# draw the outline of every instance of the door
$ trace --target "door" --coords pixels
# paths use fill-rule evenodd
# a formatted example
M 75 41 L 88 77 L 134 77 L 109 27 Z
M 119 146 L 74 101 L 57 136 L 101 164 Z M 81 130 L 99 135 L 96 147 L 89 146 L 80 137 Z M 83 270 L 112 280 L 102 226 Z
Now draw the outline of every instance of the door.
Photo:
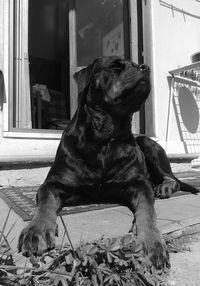
M 71 114 L 72 117 L 77 107 L 77 89 L 76 84 L 73 78 L 73 74 L 82 68 L 93 62 L 93 60 L 101 56 L 116 55 L 129 60 L 130 56 L 129 22 L 130 23 L 128 4 L 129 4 L 129 0 L 71 0 L 69 12 L 69 29 L 70 61 L 70 86 L 71 100 L 70 104 Z

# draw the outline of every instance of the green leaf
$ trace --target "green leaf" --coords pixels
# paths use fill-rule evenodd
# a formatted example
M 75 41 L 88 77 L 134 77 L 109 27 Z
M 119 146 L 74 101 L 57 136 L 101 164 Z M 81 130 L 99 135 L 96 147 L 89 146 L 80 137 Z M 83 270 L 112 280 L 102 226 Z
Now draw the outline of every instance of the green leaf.
M 88 254 L 91 255 L 95 255 L 98 250 L 98 247 L 96 246 L 92 246 L 89 251 Z
M 128 266 L 128 262 L 124 260 L 117 257 L 115 260 L 115 264 L 118 264 L 120 266 L 126 266 L 127 267 Z
M 130 234 L 127 235 L 121 238 L 121 242 L 123 245 L 124 246 L 130 244 L 134 242 L 133 240 L 133 236 Z
M 110 254 L 112 253 L 107 252 L 107 259 L 109 263 L 112 263 L 113 259 L 112 255 Z
M 53 285 L 56 286 L 69 286 L 68 282 L 66 280 L 63 276 L 59 275 L 57 275 L 54 280 Z
M 73 261 L 74 259 L 71 253 L 69 253 L 69 254 L 65 256 L 65 260 L 68 266 L 69 265 L 73 264 Z
M 101 271 L 97 266 L 96 271 L 97 275 L 101 285 L 102 285 L 103 281 L 103 276 Z
M 91 278 L 93 285 L 94 286 L 99 286 L 98 282 L 97 281 L 97 276 L 98 275 L 94 274 L 92 276 L 92 280 Z
M 143 251 L 143 247 L 142 243 L 138 243 L 140 244 L 137 244 L 134 250 L 134 256 L 137 252 L 138 253 Z
M 100 264 L 98 267 L 98 268 L 101 272 L 102 273 L 106 275 L 107 275 L 112 273 L 111 269 L 110 269 L 104 264 Z
M 27 280 L 24 278 L 23 278 L 19 281 L 20 285 L 27 285 Z
M 82 263 L 83 266 L 86 266 L 88 262 L 88 258 L 87 255 L 84 259 L 84 261 Z
M 79 273 L 76 273 L 75 278 L 75 280 L 76 286 L 79 286 L 80 285 L 79 280 Z
M 110 245 L 110 251 L 114 252 L 118 251 L 121 247 L 120 242 L 119 240 L 115 240 L 117 241 L 113 241 Z
M 111 283 L 116 282 L 120 282 L 121 280 L 120 276 L 118 274 L 114 273 L 112 273 L 112 274 L 108 276 L 104 279 L 104 283 L 108 282 Z M 113 285 L 112 283 L 111 285 Z

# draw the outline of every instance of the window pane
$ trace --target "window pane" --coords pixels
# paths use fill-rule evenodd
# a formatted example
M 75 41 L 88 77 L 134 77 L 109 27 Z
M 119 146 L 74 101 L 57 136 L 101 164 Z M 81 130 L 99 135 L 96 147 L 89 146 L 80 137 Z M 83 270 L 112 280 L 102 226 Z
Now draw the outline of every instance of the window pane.
M 64 129 L 69 118 L 69 72 L 68 49 L 68 1 L 64 0 L 58 0 L 54 1 L 50 0 L 29 0 L 29 50 L 30 72 L 30 79 L 32 99 L 32 108 L 33 128 L 56 129 Z
M 124 57 L 124 42 L 123 19 L 123 11 L 122 0 L 76 0 L 77 24 L 77 66 L 84 66 L 89 64 L 96 58 L 103 55 L 107 56 L 110 55 L 116 55 Z
M 64 129 L 68 122 L 70 114 L 69 71 L 69 63 L 68 32 L 69 28 L 68 23 L 69 2 L 65 0 L 30 0 L 28 1 L 15 1 L 15 29 L 16 33 L 15 38 L 15 65 L 14 69 L 15 75 L 15 86 L 13 104 L 13 122 L 14 128 L 37 129 Z M 25 11 L 24 3 L 28 3 L 28 15 Z M 24 19 L 26 16 L 26 22 Z

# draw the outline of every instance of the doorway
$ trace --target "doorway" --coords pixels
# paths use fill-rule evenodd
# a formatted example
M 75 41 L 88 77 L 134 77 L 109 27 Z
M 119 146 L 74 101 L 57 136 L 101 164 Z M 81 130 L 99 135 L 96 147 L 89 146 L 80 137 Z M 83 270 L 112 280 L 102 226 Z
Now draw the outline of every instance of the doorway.
M 130 23 L 129 7 L 130 1 L 126 0 L 25 0 L 21 1 L 15 0 L 14 11 L 14 23 L 15 27 L 14 40 L 14 86 L 12 110 L 13 125 L 12 128 L 17 129 L 22 129 L 63 130 L 74 113 L 77 107 L 77 87 L 73 77 L 74 73 L 91 63 L 95 59 L 101 56 L 116 55 L 126 59 L 130 59 L 130 33 L 129 29 Z
M 101 56 L 115 55 L 124 58 L 129 59 L 130 55 L 129 51 L 130 49 L 129 24 L 129 18 L 128 0 L 71 0 L 70 3 L 69 21 L 70 27 L 70 83 L 70 91 L 73 95 L 71 98 L 71 117 L 74 113 L 77 106 L 77 89 L 76 84 L 73 78 L 73 74 L 82 68 L 93 62 L 97 58 Z
M 69 81 L 69 33 L 68 14 L 69 8 L 68 1 L 64 0 L 29 0 L 29 12 L 28 33 L 29 37 L 28 41 L 29 61 L 30 82 L 32 117 L 32 128 L 53 129 L 64 129 L 70 117 L 70 104 Z

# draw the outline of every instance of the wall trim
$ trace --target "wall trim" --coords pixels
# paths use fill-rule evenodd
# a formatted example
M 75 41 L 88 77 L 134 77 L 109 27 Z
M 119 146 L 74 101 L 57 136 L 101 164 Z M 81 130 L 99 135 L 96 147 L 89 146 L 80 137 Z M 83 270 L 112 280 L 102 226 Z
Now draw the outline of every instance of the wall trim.
M 62 135 L 62 132 L 54 133 L 55 132 L 50 133 L 36 132 L 29 131 L 31 132 L 25 132 L 21 131 L 17 132 L 5 132 L 7 131 L 3 132 L 3 137 L 6 138 L 17 138 L 34 139 L 54 139 L 56 140 L 61 139 Z

